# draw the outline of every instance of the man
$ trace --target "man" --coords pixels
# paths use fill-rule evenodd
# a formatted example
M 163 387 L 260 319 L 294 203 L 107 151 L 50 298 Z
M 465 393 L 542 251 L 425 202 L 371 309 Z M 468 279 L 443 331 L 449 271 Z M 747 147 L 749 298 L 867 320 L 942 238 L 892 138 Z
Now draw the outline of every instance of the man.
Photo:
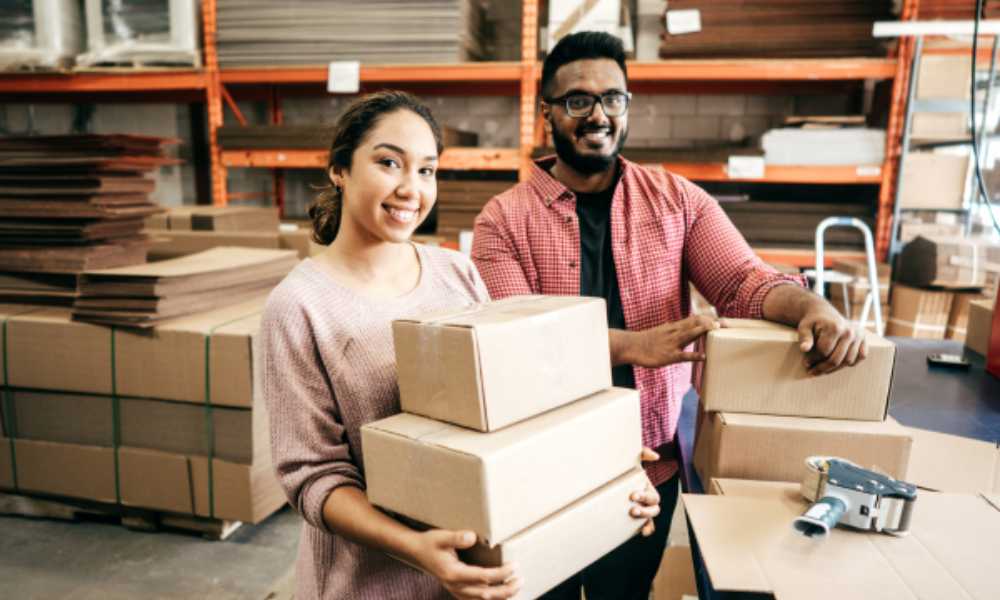
M 522 294 L 585 295 L 606 298 L 614 385 L 635 388 L 640 392 L 644 445 L 657 450 L 661 457 L 646 470 L 662 498 L 654 536 L 633 538 L 546 596 L 578 600 L 583 585 L 588 600 L 646 598 L 661 557 L 677 497 L 675 433 L 683 396 L 690 383 L 690 362 L 704 358 L 685 349 L 719 322 L 689 315 L 689 281 L 725 316 L 768 319 L 797 327 L 804 358 L 813 374 L 827 373 L 865 358 L 866 345 L 829 303 L 802 287 L 800 278 L 781 275 L 758 259 L 710 195 L 682 177 L 638 166 L 619 156 L 627 135 L 629 102 L 625 57 L 620 40 L 604 33 L 582 32 L 565 37 L 554 47 L 543 64 L 541 113 L 557 154 L 537 161 L 530 179 L 492 199 L 476 219 L 472 256 L 493 298 Z

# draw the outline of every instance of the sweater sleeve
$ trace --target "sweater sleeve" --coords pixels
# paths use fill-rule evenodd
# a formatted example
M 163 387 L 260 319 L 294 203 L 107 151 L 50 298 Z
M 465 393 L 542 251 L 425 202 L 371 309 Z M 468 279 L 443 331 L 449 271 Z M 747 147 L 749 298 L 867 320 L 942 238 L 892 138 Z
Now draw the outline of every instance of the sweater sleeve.
M 320 360 L 315 338 L 303 308 L 292 302 L 282 302 L 283 298 L 272 296 L 263 317 L 259 344 L 262 373 L 262 390 L 269 416 L 271 437 L 272 459 L 278 480 L 293 507 L 313 526 L 329 531 L 323 517 L 323 505 L 331 492 L 341 486 L 352 486 L 363 489 L 364 485 L 360 470 L 351 457 L 345 429 L 339 416 L 332 387 Z

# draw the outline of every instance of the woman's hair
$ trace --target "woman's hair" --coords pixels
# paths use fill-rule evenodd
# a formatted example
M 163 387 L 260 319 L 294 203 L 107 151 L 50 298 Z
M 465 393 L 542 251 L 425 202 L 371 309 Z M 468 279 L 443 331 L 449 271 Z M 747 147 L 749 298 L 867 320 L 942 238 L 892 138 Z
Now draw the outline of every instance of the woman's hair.
M 411 94 L 399 91 L 383 91 L 364 96 L 351 103 L 339 117 L 334 127 L 327 172 L 334 166 L 349 171 L 353 154 L 382 117 L 400 110 L 408 110 L 423 118 L 432 131 L 439 156 L 443 148 L 441 130 L 428 107 Z M 308 211 L 313 225 L 313 241 L 327 246 L 334 240 L 339 229 L 342 212 L 342 190 L 331 183 L 321 189 Z

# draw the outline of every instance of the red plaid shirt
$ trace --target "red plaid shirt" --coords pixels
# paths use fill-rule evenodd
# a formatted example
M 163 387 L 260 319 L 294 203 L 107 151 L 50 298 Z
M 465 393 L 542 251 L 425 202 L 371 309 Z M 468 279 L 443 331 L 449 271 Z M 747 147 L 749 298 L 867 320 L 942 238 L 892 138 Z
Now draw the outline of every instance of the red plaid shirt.
M 711 196 L 681 176 L 642 167 L 620 157 L 621 175 L 613 196 L 611 210 L 611 243 L 627 329 L 642 330 L 687 317 L 690 308 L 689 281 L 726 317 L 761 318 L 764 298 L 773 287 L 789 282 L 801 284 L 800 279 L 779 274 L 757 257 Z M 493 298 L 525 294 L 579 295 L 581 243 L 573 193 L 549 174 L 554 156 L 537 161 L 530 178 L 490 200 L 475 222 L 472 257 Z M 653 449 L 674 440 L 683 397 L 690 385 L 691 369 L 689 362 L 655 369 L 634 367 L 636 385 L 640 395 L 644 444 Z M 646 466 L 651 481 L 657 486 L 677 472 L 676 460 L 668 459 Z

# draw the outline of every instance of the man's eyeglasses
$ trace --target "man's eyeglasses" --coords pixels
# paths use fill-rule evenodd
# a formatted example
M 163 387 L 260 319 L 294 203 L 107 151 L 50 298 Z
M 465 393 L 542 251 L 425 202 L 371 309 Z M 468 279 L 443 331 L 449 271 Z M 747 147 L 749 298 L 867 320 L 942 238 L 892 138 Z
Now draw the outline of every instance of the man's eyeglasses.
M 611 91 L 599 95 L 579 92 L 575 92 L 558 97 L 544 100 L 550 104 L 563 104 L 570 117 L 577 118 L 585 118 L 590 116 L 599 101 L 602 106 L 603 111 L 607 117 L 620 117 L 627 112 L 632 95 L 627 92 Z

